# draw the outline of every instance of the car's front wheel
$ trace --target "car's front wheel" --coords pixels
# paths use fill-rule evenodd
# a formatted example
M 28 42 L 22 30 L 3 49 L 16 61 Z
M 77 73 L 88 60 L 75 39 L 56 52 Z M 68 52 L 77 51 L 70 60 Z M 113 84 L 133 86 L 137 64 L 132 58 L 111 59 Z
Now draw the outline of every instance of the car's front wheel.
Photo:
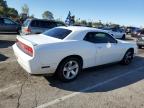
M 76 77 L 77 79 L 78 74 L 81 72 L 82 68 L 82 61 L 80 59 L 76 58 L 68 58 L 61 62 L 58 68 L 56 73 L 58 78 L 62 81 L 67 82 L 74 80 Z
M 123 65 L 127 65 L 131 63 L 133 59 L 134 53 L 132 50 L 128 50 L 125 54 L 125 55 L 121 62 Z

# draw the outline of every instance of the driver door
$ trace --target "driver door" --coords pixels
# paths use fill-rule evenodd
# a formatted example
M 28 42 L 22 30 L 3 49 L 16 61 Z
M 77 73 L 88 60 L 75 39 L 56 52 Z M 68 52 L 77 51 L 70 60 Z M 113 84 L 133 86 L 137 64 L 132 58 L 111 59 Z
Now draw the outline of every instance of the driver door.
M 88 33 L 91 35 L 86 35 L 90 37 L 88 38 L 87 38 L 89 42 L 93 42 L 91 43 L 95 44 L 96 54 L 96 65 L 100 65 L 110 63 L 115 62 L 120 60 L 122 56 L 121 47 L 113 37 L 106 33 L 102 32 L 92 32 Z

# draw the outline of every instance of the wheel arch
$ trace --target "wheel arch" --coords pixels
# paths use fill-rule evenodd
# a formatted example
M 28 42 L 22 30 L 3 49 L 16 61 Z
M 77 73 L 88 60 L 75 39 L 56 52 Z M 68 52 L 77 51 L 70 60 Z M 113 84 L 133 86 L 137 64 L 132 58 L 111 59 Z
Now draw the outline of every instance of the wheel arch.
M 128 51 L 132 51 L 134 55 L 134 48 L 128 48 L 124 54 L 122 58 L 122 61 L 124 59 L 125 55 Z
M 126 51 L 132 51 L 134 55 L 134 48 L 130 48 Z
M 83 58 L 79 55 L 71 55 L 64 57 L 59 63 L 56 69 L 56 72 L 59 66 L 60 66 L 62 62 L 69 58 L 76 58 L 80 60 L 82 64 L 81 64 L 83 68 Z

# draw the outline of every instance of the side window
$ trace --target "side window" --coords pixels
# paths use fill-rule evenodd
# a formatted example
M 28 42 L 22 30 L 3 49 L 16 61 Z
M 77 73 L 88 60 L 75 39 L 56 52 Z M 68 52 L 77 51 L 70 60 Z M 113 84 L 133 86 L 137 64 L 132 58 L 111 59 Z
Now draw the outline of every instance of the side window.
M 46 28 L 46 21 L 40 21 L 40 27 L 42 28 Z
M 108 43 L 108 41 L 106 35 L 107 34 L 101 33 L 95 33 L 95 42 L 98 43 Z
M 113 38 L 113 37 L 106 33 L 105 34 L 108 42 L 113 43 L 117 43 L 117 40 Z
M 46 21 L 42 21 L 42 26 L 40 27 L 47 28 L 52 28 L 56 27 L 56 23 L 54 22 Z
M 16 24 L 12 21 L 8 19 L 4 19 L 4 24 L 9 25 L 13 25 Z
M 91 32 L 87 33 L 84 39 L 86 41 L 90 42 L 95 43 L 95 33 L 94 32 Z
M 31 26 L 34 27 L 40 27 L 40 21 L 36 20 L 34 20 L 31 22 Z
M 55 22 L 49 22 L 49 28 L 53 28 L 57 26 Z
M 94 43 L 108 43 L 108 42 L 112 43 L 116 43 L 116 40 L 108 34 L 107 33 L 97 32 L 89 32 L 91 33 L 87 33 L 87 34 L 84 39 L 84 40 Z
M 36 27 L 36 21 L 34 19 L 31 23 L 32 28 L 33 27 Z

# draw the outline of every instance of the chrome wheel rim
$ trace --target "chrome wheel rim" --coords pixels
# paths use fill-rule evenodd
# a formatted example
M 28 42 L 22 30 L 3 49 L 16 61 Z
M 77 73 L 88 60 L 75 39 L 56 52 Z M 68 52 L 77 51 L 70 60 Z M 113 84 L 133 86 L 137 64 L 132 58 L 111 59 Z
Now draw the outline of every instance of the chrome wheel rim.
M 79 66 L 77 61 L 72 60 L 68 62 L 67 62 L 64 67 L 63 70 L 63 74 L 66 79 L 72 79 L 76 77 L 78 73 L 79 69 Z
M 125 57 L 125 63 L 128 64 L 132 61 L 133 57 L 133 54 L 130 52 L 128 52 Z

